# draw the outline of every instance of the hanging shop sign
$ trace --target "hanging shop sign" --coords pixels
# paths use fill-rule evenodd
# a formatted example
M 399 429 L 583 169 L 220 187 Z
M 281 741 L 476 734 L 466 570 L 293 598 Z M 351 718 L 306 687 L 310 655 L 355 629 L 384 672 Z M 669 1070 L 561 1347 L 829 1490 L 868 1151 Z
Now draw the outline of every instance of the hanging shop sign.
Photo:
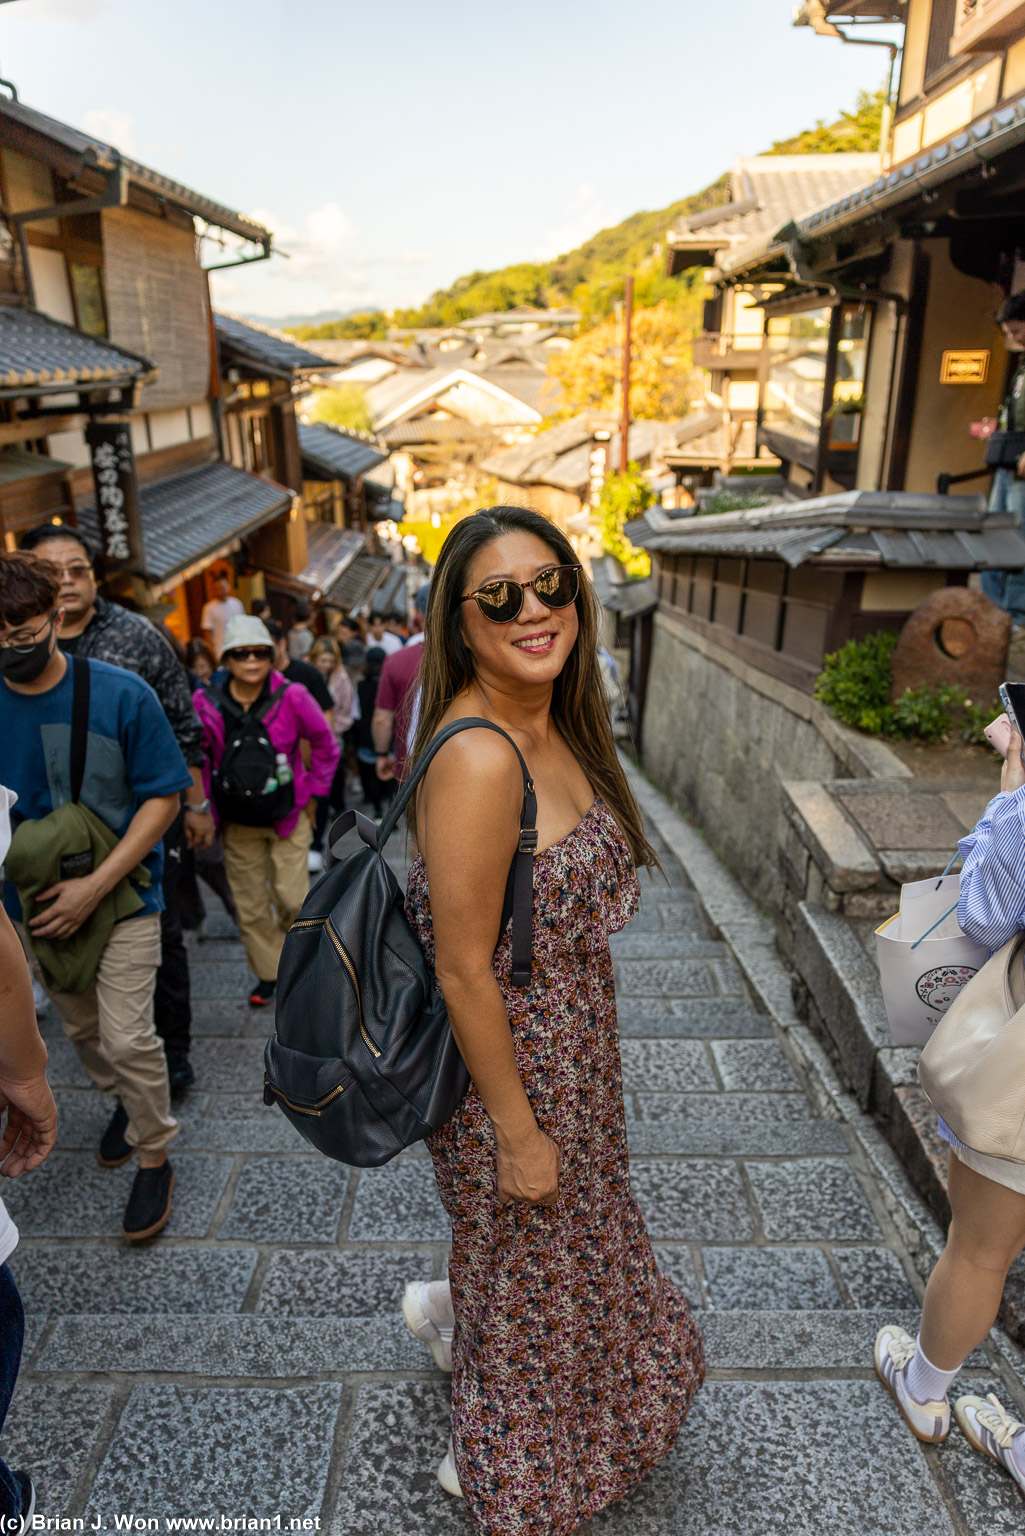
M 121 422 L 91 422 L 86 429 L 86 439 L 90 450 L 103 554 L 109 568 L 142 567 L 142 554 L 139 497 L 134 455 L 129 424 Z
M 943 352 L 939 382 L 947 384 L 984 384 L 988 377 L 990 358 L 990 351 L 986 349 L 975 350 L 948 350 Z
M 596 509 L 599 505 L 607 471 L 609 442 L 605 441 L 592 441 L 589 452 L 588 475 L 588 498 L 590 506 Z

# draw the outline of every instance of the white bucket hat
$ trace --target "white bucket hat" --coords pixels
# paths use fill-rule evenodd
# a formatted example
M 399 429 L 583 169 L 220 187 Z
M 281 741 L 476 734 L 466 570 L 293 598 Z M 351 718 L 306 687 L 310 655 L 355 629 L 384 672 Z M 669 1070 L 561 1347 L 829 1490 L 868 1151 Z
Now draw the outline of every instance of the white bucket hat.
M 239 647 L 267 647 L 273 655 L 276 643 L 260 618 L 245 614 L 232 616 L 225 627 L 221 650 L 222 656 Z

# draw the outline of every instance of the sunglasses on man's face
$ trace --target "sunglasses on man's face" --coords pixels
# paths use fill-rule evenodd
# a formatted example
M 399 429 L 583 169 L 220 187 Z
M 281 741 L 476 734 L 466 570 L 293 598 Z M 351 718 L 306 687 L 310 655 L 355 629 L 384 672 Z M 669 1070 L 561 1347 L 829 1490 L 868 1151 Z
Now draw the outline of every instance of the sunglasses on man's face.
M 507 579 L 496 580 L 465 596 L 460 601 L 474 600 L 485 617 L 495 623 L 504 624 L 515 620 L 521 611 L 527 588 L 531 589 L 542 604 L 551 609 L 561 609 L 569 606 L 578 598 L 580 565 L 559 565 L 547 569 L 528 582 L 520 583 Z
M 227 659 L 265 661 L 272 661 L 274 652 L 265 647 L 242 647 L 234 648 L 225 654 Z

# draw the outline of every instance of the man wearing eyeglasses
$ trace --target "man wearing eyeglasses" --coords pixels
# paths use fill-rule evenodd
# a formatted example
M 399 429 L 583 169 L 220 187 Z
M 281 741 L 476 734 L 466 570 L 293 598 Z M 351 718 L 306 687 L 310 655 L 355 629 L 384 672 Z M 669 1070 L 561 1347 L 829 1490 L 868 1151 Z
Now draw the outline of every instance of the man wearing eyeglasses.
M 16 793 L 13 840 L 5 868 L 4 903 L 12 920 L 23 920 L 65 1031 L 95 1085 L 117 1103 L 99 1147 L 100 1164 L 114 1168 L 136 1156 L 138 1167 L 121 1228 L 131 1242 L 151 1237 L 162 1229 L 170 1214 L 174 1175 L 166 1150 L 179 1129 L 170 1111 L 167 1063 L 153 1024 L 153 995 L 160 950 L 162 840 L 191 778 L 154 691 L 134 673 L 93 660 L 70 662 L 57 645 L 63 618 L 59 578 L 49 560 L 20 552 L 0 554 L 0 781 Z
M 204 848 L 213 842 L 214 824 L 202 779 L 202 729 L 192 702 L 186 673 L 157 629 L 143 617 L 99 596 L 92 549 L 87 539 L 72 527 L 50 523 L 32 529 L 22 538 L 21 549 L 33 551 L 54 564 L 60 577 L 60 600 L 65 616 L 58 641 L 64 654 L 86 656 L 137 673 L 153 688 L 170 724 L 192 778 L 183 807 L 164 838 L 164 909 L 161 915 L 162 959 L 157 979 L 154 1009 L 155 1023 L 167 1057 L 172 1098 L 179 1099 L 195 1080 L 190 1058 L 191 1030 L 191 1001 L 188 959 L 182 932 L 179 892 L 183 847 Z

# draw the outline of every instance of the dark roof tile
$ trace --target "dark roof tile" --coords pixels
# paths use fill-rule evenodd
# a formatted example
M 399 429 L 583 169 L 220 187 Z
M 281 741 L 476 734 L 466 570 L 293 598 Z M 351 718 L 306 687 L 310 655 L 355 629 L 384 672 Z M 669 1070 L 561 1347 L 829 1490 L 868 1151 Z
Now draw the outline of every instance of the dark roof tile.
M 93 337 L 37 311 L 0 305 L 0 395 L 11 395 L 19 392 L 58 393 L 78 386 L 127 383 L 152 376 L 155 372 L 153 364 L 102 339 Z
M 363 435 L 353 434 L 326 424 L 299 424 L 298 433 L 300 448 L 304 464 L 309 466 L 312 478 L 332 479 L 337 478 L 348 480 L 366 472 L 387 458 L 387 451 L 373 439 Z
M 219 342 L 228 354 L 259 367 L 264 367 L 277 374 L 290 374 L 314 371 L 336 373 L 339 364 L 306 348 L 292 336 L 226 312 L 214 311 L 214 322 Z

